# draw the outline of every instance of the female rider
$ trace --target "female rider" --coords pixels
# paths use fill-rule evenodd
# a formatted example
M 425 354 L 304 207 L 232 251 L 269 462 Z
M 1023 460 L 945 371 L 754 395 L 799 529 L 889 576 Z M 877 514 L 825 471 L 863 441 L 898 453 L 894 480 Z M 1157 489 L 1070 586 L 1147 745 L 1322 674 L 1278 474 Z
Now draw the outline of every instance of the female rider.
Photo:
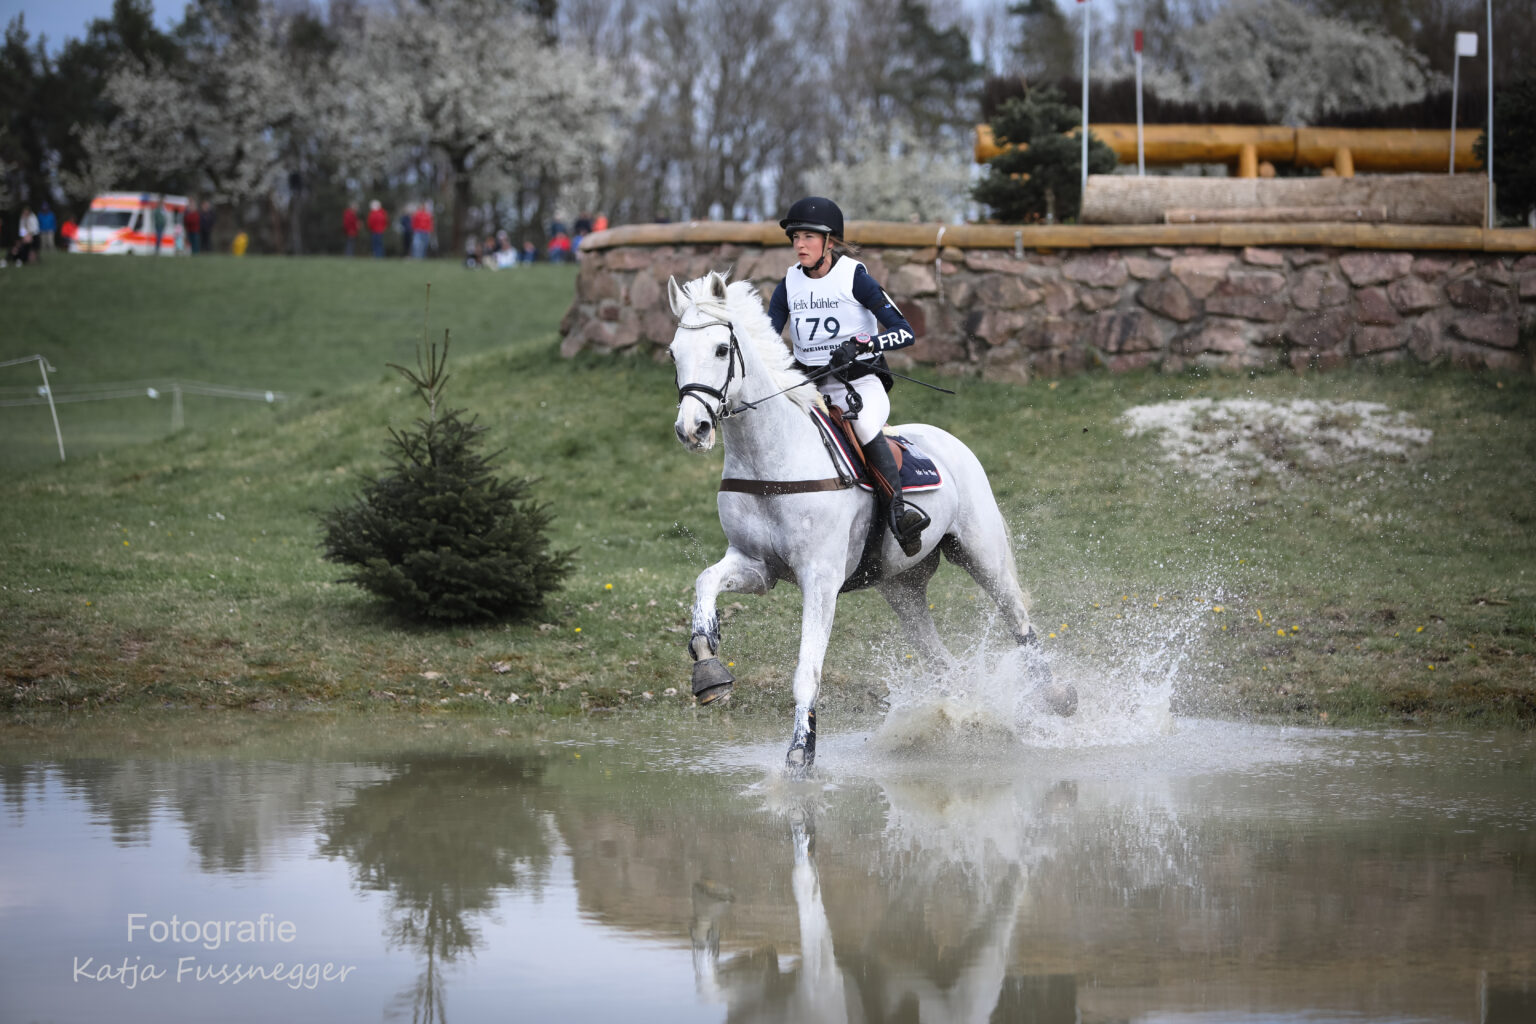
M 919 509 L 904 505 L 896 461 L 881 433 L 891 413 L 887 392 L 891 384 L 883 353 L 913 344 L 916 337 L 905 317 L 843 241 L 843 215 L 835 203 L 823 197 L 804 197 L 793 204 L 780 224 L 792 243 L 797 261 L 775 289 L 768 310 L 776 333 L 790 325 L 794 354 L 800 369 L 817 379 L 820 392 L 852 422 L 869 469 L 880 477 L 880 491 L 889 495 L 890 525 L 894 536 L 908 557 L 920 551 L 920 534 L 930 521 Z

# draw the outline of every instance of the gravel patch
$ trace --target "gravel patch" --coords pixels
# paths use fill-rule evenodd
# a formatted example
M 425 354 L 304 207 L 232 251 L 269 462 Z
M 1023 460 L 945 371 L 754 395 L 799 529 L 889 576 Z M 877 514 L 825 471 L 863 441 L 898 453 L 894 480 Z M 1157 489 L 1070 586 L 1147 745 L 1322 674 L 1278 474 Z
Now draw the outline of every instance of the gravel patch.
M 1207 480 L 1253 479 L 1268 474 L 1282 479 L 1311 471 L 1380 459 L 1402 460 L 1431 441 L 1432 430 L 1413 426 L 1411 416 L 1378 403 L 1353 401 L 1343 402 L 1301 399 L 1281 403 L 1247 399 L 1187 399 L 1133 407 L 1122 415 L 1128 437 L 1156 433 L 1166 461 Z

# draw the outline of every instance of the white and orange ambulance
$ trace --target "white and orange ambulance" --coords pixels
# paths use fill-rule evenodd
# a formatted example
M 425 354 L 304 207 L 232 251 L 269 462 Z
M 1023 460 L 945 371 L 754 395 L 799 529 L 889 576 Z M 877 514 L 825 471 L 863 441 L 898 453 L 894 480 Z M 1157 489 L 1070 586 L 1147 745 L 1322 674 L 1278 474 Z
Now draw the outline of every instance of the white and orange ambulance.
M 188 197 L 154 193 L 108 192 L 99 194 L 93 199 L 89 211 L 82 220 L 70 247 L 73 252 L 111 254 L 155 254 L 157 250 L 154 221 L 156 203 L 164 203 L 165 220 L 158 247 L 160 255 L 176 255 L 187 251 L 183 219 L 188 202 Z

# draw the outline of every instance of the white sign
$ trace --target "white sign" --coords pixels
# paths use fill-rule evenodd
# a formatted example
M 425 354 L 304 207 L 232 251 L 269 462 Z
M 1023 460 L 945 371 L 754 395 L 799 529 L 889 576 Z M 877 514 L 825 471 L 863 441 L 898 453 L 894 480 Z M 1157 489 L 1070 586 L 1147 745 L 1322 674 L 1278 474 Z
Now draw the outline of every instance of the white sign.
M 1476 57 L 1478 50 L 1478 34 L 1468 32 L 1457 32 L 1455 39 L 1455 54 L 1459 57 Z

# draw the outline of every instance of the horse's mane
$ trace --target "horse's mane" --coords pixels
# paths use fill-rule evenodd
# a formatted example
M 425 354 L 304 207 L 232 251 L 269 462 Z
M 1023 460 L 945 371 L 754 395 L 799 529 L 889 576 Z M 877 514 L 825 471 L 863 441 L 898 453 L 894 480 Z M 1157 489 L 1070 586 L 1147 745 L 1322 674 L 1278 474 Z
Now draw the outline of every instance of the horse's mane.
M 726 298 L 723 303 L 714 296 L 707 275 L 681 285 L 681 291 L 688 302 L 709 314 L 732 323 L 745 358 L 750 361 L 753 369 L 762 371 L 771 382 L 770 391 L 779 391 L 807 381 L 804 374 L 795 367 L 791 350 L 773 330 L 759 292 L 749 281 L 730 282 L 726 287 Z M 808 410 L 822 403 L 817 388 L 806 386 L 787 391 L 783 397 Z

